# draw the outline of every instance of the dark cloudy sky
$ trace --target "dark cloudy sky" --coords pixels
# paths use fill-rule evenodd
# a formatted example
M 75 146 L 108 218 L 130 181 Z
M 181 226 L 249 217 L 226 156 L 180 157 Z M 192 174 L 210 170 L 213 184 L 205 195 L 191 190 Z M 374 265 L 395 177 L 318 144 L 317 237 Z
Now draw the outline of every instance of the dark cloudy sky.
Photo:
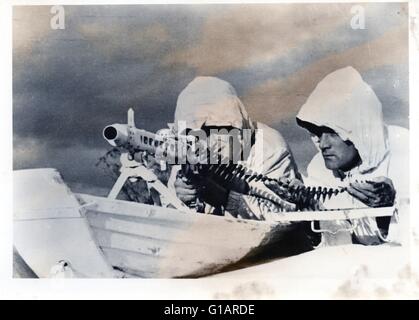
M 288 141 L 302 172 L 315 151 L 306 133 L 296 126 L 294 118 L 297 112 L 315 86 L 324 76 L 338 68 L 351 65 L 360 71 L 365 80 L 373 87 L 382 103 L 386 122 L 408 127 L 408 43 L 407 4 L 364 4 L 366 29 L 354 31 L 349 23 L 352 17 L 350 4 L 203 5 L 75 6 L 65 6 L 65 30 L 51 30 L 50 25 L 50 6 L 16 6 L 13 13 L 13 97 L 14 169 L 49 167 L 57 168 L 74 191 L 106 194 L 113 182 L 94 166 L 98 159 L 109 147 L 100 134 L 107 124 L 126 121 L 126 112 L 129 107 L 134 107 L 137 127 L 155 131 L 172 121 L 178 93 L 197 75 L 216 76 L 228 81 L 235 87 L 253 119 L 267 123 L 280 131 Z

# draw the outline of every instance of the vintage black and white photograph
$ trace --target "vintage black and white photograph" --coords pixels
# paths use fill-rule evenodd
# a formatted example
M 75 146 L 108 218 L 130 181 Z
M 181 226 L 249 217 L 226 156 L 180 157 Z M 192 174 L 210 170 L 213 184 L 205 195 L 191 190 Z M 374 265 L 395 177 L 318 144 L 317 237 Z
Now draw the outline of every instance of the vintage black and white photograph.
M 13 249 L 13 278 L 142 279 L 215 279 L 226 283 L 231 280 L 243 284 L 235 289 L 220 289 L 212 297 L 224 299 L 298 297 L 298 288 L 307 279 L 334 279 L 337 285 L 325 287 L 318 297 L 337 298 L 419 296 L 419 272 L 411 267 L 411 253 L 409 142 L 409 86 L 409 2 L 344 3 L 285 3 L 41 5 L 13 5 L 13 51 Z M 279 292 L 269 285 L 270 279 L 286 283 L 288 289 Z

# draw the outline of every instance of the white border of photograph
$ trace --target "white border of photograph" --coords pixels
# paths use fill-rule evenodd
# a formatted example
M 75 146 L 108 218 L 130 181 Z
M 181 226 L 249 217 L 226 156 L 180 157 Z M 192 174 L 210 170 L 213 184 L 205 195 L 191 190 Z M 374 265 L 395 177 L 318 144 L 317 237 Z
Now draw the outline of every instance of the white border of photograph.
M 0 1 L 1 47 L 1 68 L 2 72 L 0 86 L 1 111 L 0 118 L 0 134 L 3 153 L 0 159 L 0 201 L 1 205 L 0 218 L 0 299 L 28 299 L 202 299 L 225 298 L 280 299 L 335 298 L 331 295 L 341 283 L 342 279 L 322 278 L 312 279 L 302 278 L 298 280 L 281 278 L 267 279 L 211 279 L 171 280 L 113 279 L 105 280 L 47 279 L 12 279 L 12 211 L 12 158 L 13 154 L 12 141 L 12 5 L 79 5 L 165 3 L 203 3 L 203 1 L 117 1 L 113 0 L 101 1 L 64 0 L 60 1 L 32 1 L 14 0 L 16 1 Z M 419 45 L 419 2 L 409 1 L 410 20 L 409 25 L 409 52 L 410 64 L 409 75 L 410 135 L 411 211 L 411 265 L 416 284 L 419 280 L 419 218 L 418 214 L 419 172 L 417 165 L 419 163 L 417 139 L 418 135 L 419 111 L 418 86 L 419 82 L 418 69 Z M 266 1 L 262 3 L 290 3 L 327 2 L 332 3 L 343 2 L 350 3 L 355 1 Z M 404 291 L 394 292 L 393 298 L 414 298 L 407 287 Z M 393 286 L 392 279 L 376 279 L 383 287 Z M 206 3 L 255 3 L 258 1 L 209 1 Z M 239 288 L 242 293 L 241 297 L 234 294 Z M 367 1 L 371 2 L 406 2 L 404 1 Z M 366 298 L 361 294 L 356 298 Z

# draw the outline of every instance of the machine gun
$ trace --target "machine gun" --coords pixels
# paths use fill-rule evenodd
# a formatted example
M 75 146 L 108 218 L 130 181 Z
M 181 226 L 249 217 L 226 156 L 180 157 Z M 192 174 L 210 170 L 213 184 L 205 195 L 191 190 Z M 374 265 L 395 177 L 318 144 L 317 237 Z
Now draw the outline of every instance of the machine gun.
M 170 128 L 161 130 L 155 134 L 141 129 L 136 128 L 134 121 L 134 110 L 128 109 L 128 124 L 115 124 L 104 127 L 103 136 L 112 146 L 120 148 L 123 152 L 121 156 L 121 174 L 111 191 L 108 197 L 114 199 L 119 193 L 127 178 L 141 177 L 154 187 L 175 208 L 184 210 L 188 207 L 176 197 L 174 193 L 158 180 L 155 174 L 147 168 L 146 157 L 141 157 L 139 162 L 134 159 L 134 154 L 146 155 L 151 153 L 160 164 L 164 171 L 168 162 L 182 163 L 182 173 L 190 180 L 201 175 L 210 178 L 221 185 L 235 186 L 234 182 L 245 183 L 247 187 L 245 193 L 274 203 L 280 211 L 295 211 L 307 208 L 314 202 L 320 200 L 324 201 L 344 191 L 344 188 L 336 189 L 321 187 L 306 187 L 292 188 L 286 183 L 275 180 L 257 172 L 251 170 L 242 165 L 220 159 L 222 164 L 207 164 L 207 153 L 201 151 L 207 146 L 197 146 L 195 136 L 175 135 Z M 284 191 L 280 194 L 274 193 L 263 184 L 267 181 L 276 181 Z M 201 204 L 198 200 L 194 207 L 198 212 L 202 211 Z

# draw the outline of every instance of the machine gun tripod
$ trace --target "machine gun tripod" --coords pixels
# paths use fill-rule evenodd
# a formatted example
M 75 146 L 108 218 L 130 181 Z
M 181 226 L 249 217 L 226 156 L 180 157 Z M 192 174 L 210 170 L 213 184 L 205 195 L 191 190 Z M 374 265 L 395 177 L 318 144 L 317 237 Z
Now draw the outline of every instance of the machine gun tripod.
M 177 197 L 172 190 L 171 190 L 161 182 L 153 171 L 147 167 L 147 163 L 143 156 L 141 162 L 131 159 L 128 153 L 122 153 L 120 157 L 121 166 L 120 169 L 120 174 L 107 197 L 109 199 L 116 199 L 121 190 L 128 179 L 135 179 L 140 178 L 145 181 L 150 189 L 153 188 L 171 205 L 175 208 L 179 210 L 190 212 L 192 210 L 179 199 Z

